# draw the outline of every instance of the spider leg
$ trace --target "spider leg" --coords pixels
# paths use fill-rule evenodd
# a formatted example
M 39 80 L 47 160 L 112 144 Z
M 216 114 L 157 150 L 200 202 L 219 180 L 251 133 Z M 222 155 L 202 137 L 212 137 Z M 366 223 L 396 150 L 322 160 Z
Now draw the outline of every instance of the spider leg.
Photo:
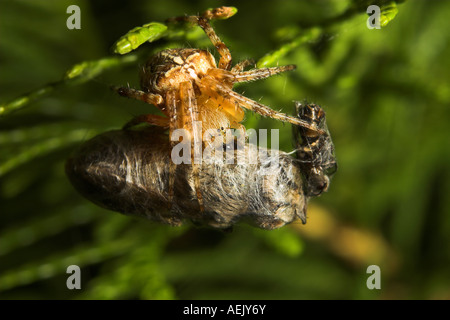
M 201 213 L 204 211 L 204 207 L 200 184 L 200 178 L 199 174 L 200 170 L 200 166 L 197 162 L 197 159 L 201 158 L 202 139 L 201 138 L 202 130 L 195 125 L 200 122 L 199 110 L 192 82 L 187 81 L 180 84 L 180 99 L 183 119 L 182 120 L 182 127 L 191 133 L 191 155 L 192 173 L 194 181 L 194 185 Z M 197 150 L 199 146 L 201 150 Z
M 230 71 L 219 69 L 212 69 L 208 70 L 208 75 L 209 75 L 216 79 L 225 81 L 225 82 L 233 84 L 242 82 L 246 82 L 258 80 L 265 79 L 283 72 L 294 70 L 297 67 L 294 65 L 289 65 L 277 67 L 265 68 L 255 69 L 247 71 L 239 71 L 233 72 L 234 69 L 238 69 L 239 63 Z
M 242 107 L 253 111 L 263 116 L 269 117 L 275 119 L 286 122 L 309 129 L 320 134 L 324 134 L 326 132 L 316 126 L 296 117 L 290 116 L 272 109 L 269 107 L 257 102 L 252 100 L 233 91 L 228 87 L 223 85 L 218 81 L 213 78 L 209 77 L 208 78 L 204 77 L 202 81 L 204 85 L 217 92 L 222 96 L 229 99 L 234 100 L 235 103 Z
M 161 95 L 157 94 L 148 93 L 143 91 L 131 88 L 112 86 L 111 89 L 118 93 L 120 95 L 125 97 L 134 99 L 142 101 L 146 103 L 155 105 L 157 107 L 167 116 L 169 115 L 168 113 L 163 106 L 163 98 Z
M 146 123 L 157 126 L 167 128 L 169 127 L 169 119 L 166 117 L 150 114 L 143 114 L 145 115 L 140 115 L 135 117 L 124 125 L 122 129 L 127 129 L 139 124 L 144 123 Z
M 232 16 L 236 13 L 236 9 L 232 7 L 229 7 L 223 6 L 221 7 L 207 10 L 202 13 L 201 16 L 209 20 L 216 19 L 224 19 L 228 18 Z
M 221 7 L 210 9 L 208 9 L 198 16 L 192 16 L 195 18 L 202 17 L 208 20 L 219 19 L 226 19 L 234 15 L 237 11 L 236 9 L 232 7 L 223 6 Z M 175 22 L 190 22 L 189 18 L 193 18 L 192 17 L 186 16 L 179 16 L 177 17 L 172 17 L 167 19 L 166 22 L 172 23 Z
M 276 75 L 280 73 L 290 71 L 296 69 L 296 65 L 287 65 L 285 66 L 274 67 L 268 68 L 263 68 L 240 72 L 234 72 L 234 78 L 233 83 L 246 82 L 258 80 L 268 78 L 272 76 Z
M 228 48 L 220 39 L 211 26 L 209 22 L 206 18 L 201 17 L 197 19 L 198 25 L 203 29 L 210 40 L 220 55 L 221 56 L 219 61 L 218 68 L 226 70 L 230 70 L 232 62 L 231 54 Z
M 231 54 L 228 48 L 220 39 L 211 26 L 209 22 L 212 18 L 216 18 L 217 14 L 213 14 L 214 10 L 209 10 L 204 13 L 200 16 L 191 16 L 177 17 L 169 19 L 168 18 L 168 22 L 174 22 L 172 21 L 181 22 L 186 22 L 196 24 L 202 28 L 208 37 L 219 53 L 221 57 L 219 61 L 219 68 L 222 69 L 228 70 L 231 68 L 232 60 Z
M 256 62 L 252 59 L 247 59 L 242 61 L 241 61 L 234 66 L 230 71 L 233 73 L 239 72 L 243 72 L 245 68 L 251 65 L 254 65 L 255 63 Z
M 169 137 L 172 137 L 174 130 L 181 128 L 180 120 L 182 118 L 178 107 L 177 100 L 177 93 L 174 89 L 166 93 L 166 97 L 167 111 L 169 115 Z M 169 170 L 169 176 L 168 195 L 169 205 L 171 206 L 173 202 L 174 194 L 174 187 L 176 171 L 176 165 L 174 161 L 170 161 Z M 173 141 L 170 138 L 171 147 L 171 151 L 178 141 Z

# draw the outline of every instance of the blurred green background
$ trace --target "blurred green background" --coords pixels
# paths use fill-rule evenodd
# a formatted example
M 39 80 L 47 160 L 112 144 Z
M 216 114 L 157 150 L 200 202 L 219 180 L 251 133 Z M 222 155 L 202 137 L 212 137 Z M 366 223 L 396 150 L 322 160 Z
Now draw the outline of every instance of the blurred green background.
M 155 111 L 151 106 L 119 97 L 108 89 L 111 84 L 138 87 L 138 69 L 145 59 L 110 69 L 80 85 L 64 85 L 20 110 L 0 117 L 0 299 L 409 299 L 450 299 L 450 157 L 449 138 L 450 66 L 449 31 L 450 1 L 409 0 L 398 4 L 399 14 L 381 30 L 367 29 L 365 9 L 370 1 L 342 0 L 292 1 L 83 1 L 3 0 L 0 5 L 0 105 L 59 79 L 73 64 L 109 56 L 112 44 L 131 28 L 153 21 L 163 22 L 168 17 L 197 13 L 211 7 L 230 5 L 237 7 L 239 13 L 227 20 L 214 22 L 215 29 L 231 50 L 235 62 L 249 58 L 257 60 L 279 48 L 290 49 L 276 57 L 275 64 L 297 64 L 297 70 L 288 74 L 239 86 L 236 90 L 279 110 L 292 113 L 294 100 L 307 100 L 320 104 L 327 112 L 328 125 L 335 143 L 339 169 L 328 192 L 310 201 L 308 224 L 295 223 L 274 231 L 259 230 L 244 225 L 235 227 L 231 233 L 188 226 L 176 228 L 139 221 L 97 207 L 78 195 L 64 175 L 64 161 L 77 146 L 97 133 L 119 128 L 135 115 Z M 210 48 L 218 56 L 200 30 L 178 39 L 161 39 L 137 51 L 152 52 L 171 46 Z M 290 126 L 246 112 L 246 128 L 280 128 L 281 149 L 292 151 Z M 66 268 L 72 264 L 80 265 L 82 273 L 82 290 L 68 290 Z M 68 30 L 66 9 L 71 3 L 81 7 L 81 30 Z M 366 285 L 368 265 L 378 265 L 381 269 L 381 290 L 369 290 Z M 316 29 L 315 37 L 301 37 Z

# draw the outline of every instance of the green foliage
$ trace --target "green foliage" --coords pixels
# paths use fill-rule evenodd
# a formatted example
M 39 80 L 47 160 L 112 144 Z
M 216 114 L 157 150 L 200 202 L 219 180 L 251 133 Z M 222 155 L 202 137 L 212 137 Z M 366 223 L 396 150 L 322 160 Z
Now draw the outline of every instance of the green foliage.
M 167 29 L 166 25 L 159 23 L 150 23 L 144 25 L 141 27 L 137 27 L 131 30 L 126 34 L 119 39 L 114 45 L 114 52 L 121 54 L 126 54 L 136 49 L 141 45 L 146 42 L 151 42 L 155 41 L 164 36 Z
M 126 11 L 120 1 L 25 1 L 4 2 L 0 14 L 0 229 L 0 298 L 131 299 L 208 299 L 393 298 L 450 298 L 448 271 L 450 260 L 450 180 L 448 139 L 450 55 L 448 25 L 450 2 L 421 0 L 404 1 L 329 0 L 325 1 L 239 2 L 236 16 L 212 23 L 219 35 L 230 48 L 235 62 L 253 57 L 260 67 L 295 63 L 298 67 L 295 72 L 259 82 L 239 85 L 236 90 L 275 108 L 291 113 L 294 100 L 307 99 L 324 107 L 335 144 L 339 168 L 327 193 L 310 202 L 307 225 L 296 224 L 271 232 L 238 226 L 230 233 L 192 227 L 174 228 L 137 220 L 98 208 L 77 194 L 64 176 L 64 162 L 78 145 L 98 133 L 120 127 L 134 115 L 155 112 L 151 106 L 118 97 L 108 89 L 111 84 L 138 87 L 138 71 L 148 55 L 168 47 L 207 47 L 218 56 L 199 27 L 161 25 L 169 17 L 202 12 L 209 7 L 227 5 L 221 1 L 129 1 Z M 280 128 L 280 148 L 292 151 L 290 126 L 248 113 L 244 122 L 247 128 Z M 366 267 L 372 264 L 380 265 L 383 283 L 380 292 L 366 289 Z M 82 268 L 82 290 L 66 290 L 66 268 L 73 263 Z M 124 56 L 113 55 L 110 48 L 128 30 L 139 35 L 148 31 L 135 26 L 150 26 L 151 32 L 134 43 L 128 33 L 119 53 L 140 47 Z M 368 30 L 366 8 L 372 3 L 381 6 L 383 29 Z M 73 3 L 81 7 L 82 30 L 68 30 L 66 8 Z
M 398 13 L 397 3 L 394 1 L 391 2 L 385 5 L 381 6 L 381 9 L 380 26 L 383 27 L 387 26 L 388 23 L 393 20 Z

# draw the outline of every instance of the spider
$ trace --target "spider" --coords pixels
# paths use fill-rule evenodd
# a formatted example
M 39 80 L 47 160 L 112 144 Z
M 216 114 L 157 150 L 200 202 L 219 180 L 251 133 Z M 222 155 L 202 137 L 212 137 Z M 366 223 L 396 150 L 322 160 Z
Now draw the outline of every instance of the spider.
M 218 66 L 213 56 L 209 51 L 191 48 L 169 49 L 161 51 L 150 58 L 142 68 L 140 76 L 141 90 L 124 87 L 112 87 L 116 92 L 125 97 L 136 99 L 155 106 L 161 110 L 164 116 L 149 114 L 137 116 L 127 123 L 124 128 L 129 128 L 140 123 L 147 123 L 169 129 L 170 138 L 176 129 L 185 129 L 189 134 L 191 145 L 191 156 L 194 160 L 194 146 L 201 144 L 203 134 L 209 129 L 237 128 L 246 130 L 240 122 L 245 118 L 243 108 L 251 110 L 261 115 L 300 126 L 315 132 L 323 132 L 320 128 L 304 120 L 281 113 L 233 91 L 233 84 L 267 78 L 277 74 L 295 69 L 296 65 L 290 65 L 268 68 L 262 68 L 245 71 L 243 70 L 254 62 L 250 60 L 245 60 L 232 67 L 232 59 L 229 48 L 219 39 L 208 20 L 229 17 L 236 11 L 229 7 L 221 7 L 208 10 L 200 15 L 171 18 L 170 22 L 185 22 L 198 25 L 202 28 L 220 55 Z M 200 185 L 199 173 L 200 165 L 192 162 L 193 169 L 192 173 L 198 201 L 201 213 L 203 211 L 203 200 Z M 172 164 L 170 172 L 169 198 L 173 198 L 173 188 L 176 165 Z M 201 123 L 201 131 L 195 128 L 195 123 Z M 171 141 L 172 147 L 179 141 Z

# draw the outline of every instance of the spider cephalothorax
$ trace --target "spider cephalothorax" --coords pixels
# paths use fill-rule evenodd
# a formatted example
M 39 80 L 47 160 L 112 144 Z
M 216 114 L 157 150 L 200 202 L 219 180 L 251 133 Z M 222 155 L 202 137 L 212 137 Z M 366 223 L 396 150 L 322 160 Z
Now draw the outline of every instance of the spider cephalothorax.
M 295 65 L 255 69 L 244 71 L 245 68 L 253 63 L 249 60 L 245 60 L 232 67 L 232 58 L 229 50 L 216 34 L 208 22 L 211 18 L 235 14 L 230 8 L 223 7 L 218 9 L 208 10 L 200 16 L 189 16 L 172 18 L 171 21 L 182 21 L 197 24 L 202 28 L 220 54 L 220 59 L 217 66 L 212 55 L 207 50 L 193 49 L 168 49 L 160 52 L 150 58 L 141 71 L 141 84 L 142 90 L 127 88 L 114 88 L 118 93 L 124 96 L 140 100 L 158 107 L 165 116 L 161 116 L 149 114 L 139 116 L 130 121 L 125 127 L 145 122 L 155 125 L 169 128 L 170 136 L 177 129 L 184 129 L 188 132 L 191 139 L 191 155 L 194 160 L 194 141 L 202 141 L 202 135 L 207 129 L 236 128 L 244 129 L 240 123 L 244 117 L 243 108 L 251 110 L 261 115 L 287 122 L 303 127 L 315 132 L 323 133 L 322 129 L 311 123 L 299 118 L 286 115 L 248 98 L 232 90 L 233 84 L 267 78 L 276 74 L 295 69 Z M 199 166 L 193 162 L 193 173 L 200 209 L 203 210 L 203 202 L 200 190 Z M 201 123 L 201 132 L 195 129 L 196 123 Z M 178 139 L 171 144 L 178 143 Z

